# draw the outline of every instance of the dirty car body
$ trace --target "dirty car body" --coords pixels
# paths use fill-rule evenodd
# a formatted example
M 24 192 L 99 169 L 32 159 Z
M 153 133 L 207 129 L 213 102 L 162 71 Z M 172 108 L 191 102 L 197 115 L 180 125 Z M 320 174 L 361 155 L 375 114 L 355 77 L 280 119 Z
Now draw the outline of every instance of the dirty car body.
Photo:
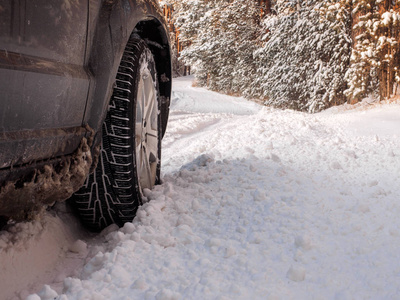
M 81 187 L 89 173 L 95 169 L 102 137 L 102 125 L 109 109 L 110 98 L 116 85 L 116 77 L 125 48 L 132 35 L 144 42 L 154 58 L 158 87 L 160 135 L 164 134 L 167 122 L 171 87 L 171 69 L 168 31 L 157 0 L 80 0 L 74 1 L 54 0 L 18 1 L 0 1 L 0 217 L 17 220 L 29 218 L 44 206 L 68 198 Z

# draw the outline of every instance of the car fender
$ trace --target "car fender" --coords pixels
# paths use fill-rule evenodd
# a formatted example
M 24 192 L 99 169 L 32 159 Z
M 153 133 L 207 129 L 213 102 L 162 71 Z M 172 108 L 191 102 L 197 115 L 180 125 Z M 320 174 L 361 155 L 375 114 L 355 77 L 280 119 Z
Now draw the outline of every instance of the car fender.
M 94 34 L 88 36 L 87 55 L 87 70 L 91 78 L 87 104 L 83 121 L 83 125 L 88 125 L 97 133 L 101 132 L 101 127 L 106 115 L 110 97 L 112 93 L 116 75 L 125 46 L 130 36 L 134 31 L 146 41 L 155 58 L 158 77 L 161 102 L 161 111 L 162 133 L 165 133 L 170 102 L 171 86 L 171 78 L 170 41 L 167 27 L 159 5 L 153 1 L 133 0 L 110 0 L 104 1 L 98 7 L 91 1 L 89 24 L 90 29 Z M 94 146 L 99 145 L 101 134 L 96 134 Z M 91 30 L 94 26 L 96 30 Z

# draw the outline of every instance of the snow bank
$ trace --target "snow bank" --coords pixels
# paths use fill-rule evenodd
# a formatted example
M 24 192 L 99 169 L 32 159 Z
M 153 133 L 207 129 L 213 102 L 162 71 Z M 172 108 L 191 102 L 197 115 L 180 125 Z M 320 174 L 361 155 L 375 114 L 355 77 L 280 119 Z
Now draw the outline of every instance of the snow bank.
M 78 239 L 82 238 L 87 239 L 91 236 L 82 229 L 78 221 L 72 216 L 70 211 L 65 207 L 65 203 L 59 203 L 54 211 L 42 212 L 35 221 L 24 223 L 20 223 L 7 225 L 6 229 L 0 232 L 0 263 L 1 267 L 0 280 L 0 299 L 25 299 L 25 297 L 42 286 L 44 282 L 51 282 L 53 286 L 62 287 L 64 278 L 70 276 L 79 276 L 79 271 L 83 266 L 85 258 L 92 254 L 82 245 L 86 243 Z

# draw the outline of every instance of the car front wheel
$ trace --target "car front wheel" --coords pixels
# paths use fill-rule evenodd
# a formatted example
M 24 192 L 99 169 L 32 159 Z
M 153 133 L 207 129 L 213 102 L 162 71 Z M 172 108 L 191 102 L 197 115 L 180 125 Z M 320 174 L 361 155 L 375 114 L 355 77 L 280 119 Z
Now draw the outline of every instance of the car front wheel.
M 145 190 L 150 189 L 159 182 L 160 172 L 161 138 L 160 106 L 157 79 L 154 59 L 152 54 L 144 41 L 133 36 L 127 44 L 119 67 L 115 85 L 102 131 L 102 140 L 99 161 L 94 173 L 88 177 L 83 187 L 72 196 L 71 202 L 78 212 L 82 221 L 86 226 L 95 230 L 100 230 L 113 223 L 121 226 L 126 222 L 132 221 L 138 208 L 145 199 Z

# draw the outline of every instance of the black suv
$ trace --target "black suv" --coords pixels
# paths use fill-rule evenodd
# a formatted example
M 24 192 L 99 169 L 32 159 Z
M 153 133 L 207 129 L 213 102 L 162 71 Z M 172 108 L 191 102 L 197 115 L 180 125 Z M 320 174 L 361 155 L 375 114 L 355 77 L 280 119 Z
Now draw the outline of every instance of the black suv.
M 41 209 L 58 201 L 69 199 L 85 224 L 94 229 L 101 229 L 112 223 L 120 225 L 133 219 L 138 207 L 145 199 L 146 189 L 151 189 L 160 179 L 161 140 L 167 125 L 171 88 L 171 68 L 169 34 L 157 0 L 78 0 L 74 1 L 56 0 L 0 1 L 0 217 L 3 223 L 11 219 L 17 221 L 29 219 Z

